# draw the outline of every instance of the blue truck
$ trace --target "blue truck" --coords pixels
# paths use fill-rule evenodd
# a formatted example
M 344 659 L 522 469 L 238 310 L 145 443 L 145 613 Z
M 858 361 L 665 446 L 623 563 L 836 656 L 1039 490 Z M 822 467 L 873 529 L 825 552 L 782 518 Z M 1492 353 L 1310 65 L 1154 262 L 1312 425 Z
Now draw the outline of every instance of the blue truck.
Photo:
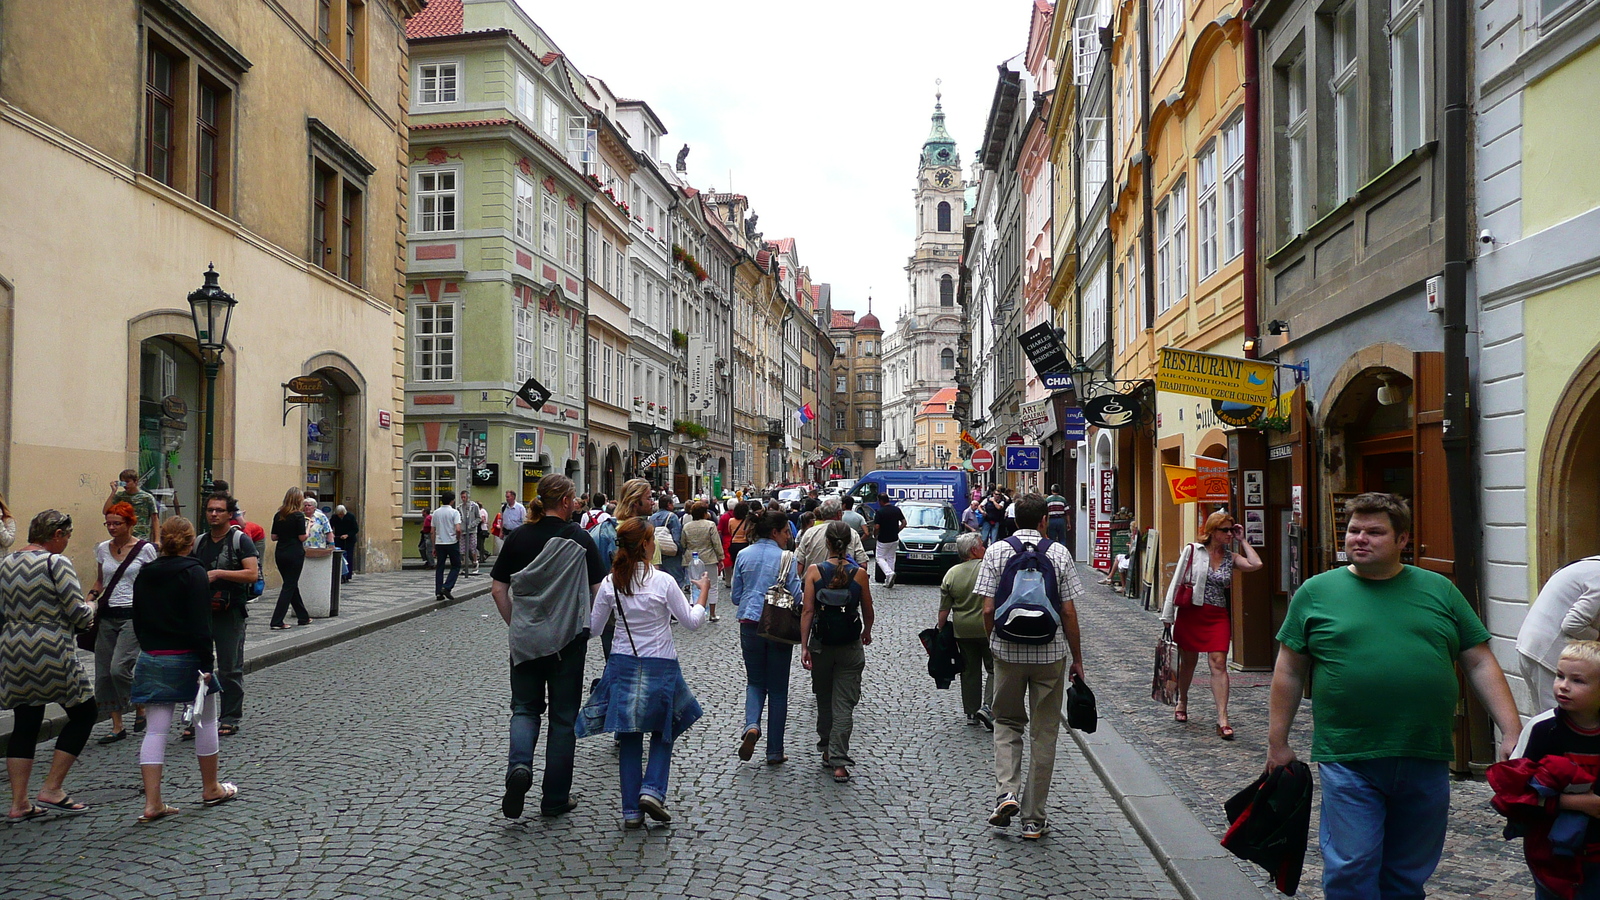
M 913 469 L 909 470 L 877 470 L 861 476 L 848 492 L 855 499 L 857 508 L 868 518 L 875 516 L 879 508 L 879 498 L 886 495 L 898 502 L 912 500 L 948 501 L 958 515 L 970 502 L 968 474 L 964 471 L 944 469 Z

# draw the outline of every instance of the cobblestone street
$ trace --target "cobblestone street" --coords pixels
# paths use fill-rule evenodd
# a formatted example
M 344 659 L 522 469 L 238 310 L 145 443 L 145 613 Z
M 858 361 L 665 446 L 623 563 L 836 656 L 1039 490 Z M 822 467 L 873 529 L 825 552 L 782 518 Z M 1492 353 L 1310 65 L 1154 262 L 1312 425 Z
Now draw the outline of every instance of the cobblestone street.
M 1097 583 L 1099 575 L 1085 568 L 1083 580 L 1090 597 L 1079 609 L 1091 684 L 1095 688 L 1101 716 L 1115 722 L 1123 737 L 1135 746 L 1219 840 L 1227 828 L 1223 802 L 1258 776 L 1265 765 L 1270 672 L 1233 672 L 1228 711 L 1237 737 L 1231 744 L 1222 742 L 1213 731 L 1215 709 L 1203 660 L 1190 693 L 1188 724 L 1174 723 L 1171 709 L 1149 699 L 1154 647 L 1162 629 L 1157 614 Z M 1531 881 L 1521 855 L 1521 842 L 1501 839 L 1504 820 L 1487 805 L 1491 792 L 1483 780 L 1452 781 L 1451 816 L 1443 858 L 1429 885 L 1429 898 L 1532 898 Z M 1318 817 L 1314 806 L 1306 865 L 1297 898 L 1321 898 L 1321 860 L 1317 842 Z M 1290 743 L 1302 760 L 1309 758 L 1312 717 L 1309 703 L 1302 704 Z M 1262 869 L 1245 867 L 1258 884 L 1264 880 Z M 1268 889 L 1265 896 L 1282 896 Z
M 1036 844 L 983 822 L 993 800 L 991 735 L 962 721 L 957 692 L 934 690 L 915 633 L 933 621 L 937 594 L 931 586 L 901 586 L 881 596 L 854 741 L 859 765 L 852 783 L 837 786 L 811 758 L 814 712 L 808 677 L 795 661 L 787 766 L 739 763 L 733 752 L 742 715 L 743 678 L 732 616 L 697 633 L 676 633 L 687 676 L 707 714 L 678 744 L 668 802 L 674 824 L 640 833 L 620 829 L 615 758 L 605 737 L 579 742 L 576 788 L 582 805 L 567 817 L 509 822 L 499 815 L 508 697 L 504 628 L 487 598 L 478 598 L 250 675 L 244 733 L 223 741 L 221 775 L 241 786 L 239 802 L 202 810 L 191 744 L 172 743 L 166 773 L 168 797 L 184 814 L 150 826 L 139 826 L 138 741 L 87 748 L 66 786 L 95 809 L 78 818 L 51 817 L 1 831 L 0 878 L 8 900 L 51 897 L 465 897 L 470 896 L 768 898 L 1177 898 L 1177 892 L 1074 744 L 1063 734 L 1051 802 L 1052 833 Z M 1114 657 L 1090 643 L 1091 675 Z M 601 670 L 595 641 L 588 674 Z

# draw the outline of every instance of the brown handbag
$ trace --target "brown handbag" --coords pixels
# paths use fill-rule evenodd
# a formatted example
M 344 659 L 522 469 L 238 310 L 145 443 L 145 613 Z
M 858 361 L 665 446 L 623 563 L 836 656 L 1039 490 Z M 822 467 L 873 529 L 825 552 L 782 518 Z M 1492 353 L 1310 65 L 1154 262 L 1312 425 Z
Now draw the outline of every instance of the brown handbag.
M 801 642 L 801 610 L 790 594 L 786 582 L 785 572 L 794 565 L 793 552 L 785 550 L 782 555 L 777 579 L 766 591 L 758 626 L 758 635 L 772 641 L 794 645 Z

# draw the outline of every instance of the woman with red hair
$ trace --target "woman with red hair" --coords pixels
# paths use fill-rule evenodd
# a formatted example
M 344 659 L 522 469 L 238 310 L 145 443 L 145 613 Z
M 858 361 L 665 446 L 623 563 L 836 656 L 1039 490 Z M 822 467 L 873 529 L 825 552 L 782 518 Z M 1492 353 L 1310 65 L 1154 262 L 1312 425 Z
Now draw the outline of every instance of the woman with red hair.
M 151 542 L 133 537 L 133 528 L 137 522 L 137 514 L 131 503 L 119 502 L 112 505 L 103 516 L 109 539 L 95 547 L 96 580 L 87 598 L 97 606 L 97 634 L 95 642 L 95 694 L 99 710 L 110 712 L 111 732 L 97 741 L 106 745 L 128 737 L 122 718 L 132 707 L 130 699 L 134 670 L 140 649 L 132 624 L 133 584 L 141 568 L 158 557 L 157 549 Z M 135 717 L 135 732 L 144 731 L 142 710 Z
M 1188 693 L 1201 652 L 1207 653 L 1211 676 L 1211 686 L 1217 713 L 1216 735 L 1228 742 L 1235 738 L 1227 713 L 1229 682 L 1227 655 L 1231 641 L 1229 606 L 1233 571 L 1253 572 L 1264 565 L 1254 549 L 1243 539 L 1243 530 L 1227 512 L 1215 512 L 1207 518 L 1197 534 L 1197 541 L 1186 546 L 1179 557 L 1176 574 L 1168 588 L 1161 621 L 1173 625 L 1173 638 L 1179 649 L 1178 700 L 1174 715 L 1176 722 L 1187 722 Z M 1191 587 L 1190 602 L 1182 606 L 1176 605 L 1177 592 L 1184 583 Z

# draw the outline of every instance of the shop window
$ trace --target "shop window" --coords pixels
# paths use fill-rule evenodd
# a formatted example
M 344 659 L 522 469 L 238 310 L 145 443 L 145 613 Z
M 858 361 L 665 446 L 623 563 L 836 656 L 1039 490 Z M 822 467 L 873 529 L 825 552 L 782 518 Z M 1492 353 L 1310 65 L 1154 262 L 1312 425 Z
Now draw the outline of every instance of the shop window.
M 140 345 L 139 423 L 139 471 L 143 486 L 174 514 L 194 515 L 188 504 L 198 496 L 200 484 L 200 439 L 203 415 L 201 366 L 190 339 L 168 334 L 143 340 Z
M 447 452 L 422 452 L 414 454 L 407 469 L 407 512 L 419 516 L 424 515 L 441 504 L 441 491 L 454 490 L 457 476 L 457 468 L 454 455 Z

